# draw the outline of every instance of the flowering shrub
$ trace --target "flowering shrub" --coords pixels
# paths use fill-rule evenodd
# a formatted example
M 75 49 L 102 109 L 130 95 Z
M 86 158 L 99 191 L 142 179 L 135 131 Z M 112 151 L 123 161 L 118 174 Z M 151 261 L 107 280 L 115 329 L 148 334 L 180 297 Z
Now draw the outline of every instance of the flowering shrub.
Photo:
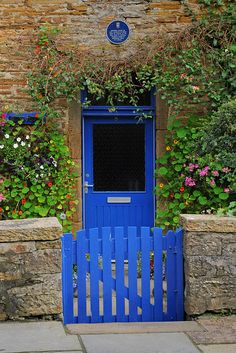
M 57 216 L 63 225 L 66 232 L 71 229 L 72 214 L 76 211 L 75 186 L 76 176 L 73 171 L 74 167 L 74 163 L 70 157 L 68 148 L 65 144 L 64 138 L 57 130 L 42 123 L 40 116 L 32 129 L 19 123 L 17 124 L 11 121 L 7 121 L 5 114 L 1 114 L 0 125 L 0 218 L 5 219 L 11 219 L 35 217 Z
M 182 127 L 180 121 L 175 121 L 170 129 L 170 134 L 167 140 L 166 152 L 164 156 L 159 159 L 156 173 L 159 179 L 159 182 L 156 187 L 156 192 L 158 196 L 160 205 L 158 205 L 157 210 L 156 225 L 163 227 L 176 228 L 179 224 L 179 217 L 180 213 L 215 213 L 220 208 L 225 208 L 233 197 L 232 193 L 234 186 L 234 170 L 228 166 L 222 164 L 209 154 L 203 156 L 199 153 L 201 149 L 199 141 L 204 138 L 204 133 L 202 130 L 192 126 L 190 121 L 189 126 Z

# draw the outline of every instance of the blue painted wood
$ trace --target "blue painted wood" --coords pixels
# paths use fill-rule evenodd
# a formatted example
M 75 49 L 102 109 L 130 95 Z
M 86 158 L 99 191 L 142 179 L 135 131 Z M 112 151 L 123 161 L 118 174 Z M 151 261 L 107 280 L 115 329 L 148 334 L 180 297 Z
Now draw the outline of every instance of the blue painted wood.
M 167 240 L 167 249 L 166 270 L 167 292 L 167 311 L 168 321 L 172 321 L 176 320 L 176 271 L 175 250 L 175 235 L 173 231 L 168 231 L 167 236 L 166 234 Z
M 72 242 L 73 238 L 71 233 L 66 233 L 62 238 L 62 284 L 63 306 L 63 315 L 64 323 L 67 324 L 72 323 L 74 322 L 73 299 L 73 275 L 72 246 Z
M 112 279 L 111 258 L 111 228 L 109 227 L 105 227 L 107 228 L 102 228 L 102 252 L 103 256 L 102 260 L 103 270 L 103 304 L 104 322 L 111 322 L 113 321 L 112 312 Z
M 146 227 L 142 227 L 141 230 L 141 274 L 142 296 L 142 321 L 152 321 L 152 315 L 150 303 L 150 228 Z
M 184 286 L 183 288 L 184 279 L 183 272 L 184 274 L 183 267 L 183 229 L 179 229 L 176 233 L 176 250 L 177 254 L 176 255 L 176 288 L 177 292 L 176 313 L 176 320 L 180 321 L 184 320 Z
M 182 241 L 183 234 L 181 229 L 175 232 L 171 231 L 164 237 L 161 229 L 155 228 L 152 232 L 147 226 L 139 230 L 135 227 L 129 227 L 128 232 L 122 227 L 110 228 L 106 227 L 100 230 L 94 229 L 84 230 L 77 232 L 77 239 L 73 241 L 72 234 L 65 234 L 62 238 L 62 279 L 64 323 L 110 322 L 115 321 L 121 322 L 134 321 L 164 321 L 183 320 L 184 316 L 183 299 L 183 264 Z M 167 250 L 166 270 L 167 290 L 167 313 L 163 313 L 162 262 L 162 250 Z M 74 317 L 73 304 L 73 263 L 78 266 L 78 317 Z M 154 304 L 150 304 L 150 251 L 154 251 Z M 141 251 L 142 275 L 142 295 L 137 294 L 137 251 Z M 90 274 L 91 302 L 91 317 L 86 315 L 86 274 L 89 270 Z M 99 280 L 103 281 L 104 301 L 104 315 L 99 315 Z M 128 274 L 128 287 L 124 283 L 124 267 L 125 251 L 127 255 L 129 269 Z M 112 290 L 116 290 L 116 315 L 112 315 Z M 116 262 L 116 278 L 112 278 L 111 263 L 112 257 Z M 129 315 L 125 315 L 125 298 L 129 299 Z M 102 255 L 102 269 L 99 265 L 98 257 Z M 142 315 L 138 314 L 138 307 L 142 308 Z M 90 254 L 90 262 L 85 258 L 88 253 Z M 85 233 L 89 233 L 88 238 Z
M 129 321 L 132 322 L 137 321 L 137 267 L 137 243 L 136 239 L 137 229 L 136 227 L 128 227 L 128 275 L 129 297 Z
M 24 125 L 32 125 L 36 122 L 40 115 L 40 112 L 30 112 L 18 113 L 8 112 L 10 113 L 6 113 L 6 119 L 14 121 L 16 123 L 20 122 L 19 121 L 23 122 Z M 43 122 L 46 122 L 46 116 L 43 117 Z M 41 118 L 40 119 L 41 121 Z
M 127 191 L 117 192 L 113 191 L 105 192 L 100 191 L 98 192 L 94 191 L 93 187 L 89 187 L 86 194 L 84 192 L 85 211 L 83 216 L 86 228 L 91 228 L 107 226 L 122 226 L 126 227 L 131 226 L 148 226 L 152 227 L 154 223 L 154 193 L 153 195 L 154 183 L 153 173 L 154 165 L 154 154 L 153 141 L 154 123 L 154 119 L 145 119 L 139 123 L 145 125 L 145 153 L 146 191 Z M 122 117 L 118 119 L 114 118 L 109 118 L 99 117 L 101 118 L 86 117 L 84 120 L 84 141 L 85 145 L 84 150 L 84 182 L 87 181 L 89 185 L 94 185 L 93 156 L 93 128 L 95 124 L 137 124 L 136 119 L 130 119 L 126 117 Z M 131 203 L 123 204 L 112 204 L 107 202 L 107 197 L 131 197 Z
M 82 230 L 77 232 L 76 242 L 77 244 L 77 278 L 78 300 L 78 322 L 81 323 L 86 322 L 86 274 L 87 270 L 86 249 L 86 245 L 85 232 L 86 231 Z
M 98 229 L 93 228 L 95 229 L 90 229 L 89 236 L 90 234 L 90 290 L 91 312 L 91 321 L 92 323 L 96 323 L 100 322 L 99 311 L 99 266 L 98 237 Z
M 125 318 L 125 301 L 124 280 L 124 239 L 123 241 L 124 235 L 124 228 L 122 227 L 115 227 L 115 250 L 116 272 L 116 321 L 121 322 L 126 321 Z
M 162 279 L 163 273 L 163 265 L 162 261 L 163 247 L 163 240 L 162 229 L 158 228 L 154 228 L 154 321 L 162 321 L 163 319 L 163 277 Z

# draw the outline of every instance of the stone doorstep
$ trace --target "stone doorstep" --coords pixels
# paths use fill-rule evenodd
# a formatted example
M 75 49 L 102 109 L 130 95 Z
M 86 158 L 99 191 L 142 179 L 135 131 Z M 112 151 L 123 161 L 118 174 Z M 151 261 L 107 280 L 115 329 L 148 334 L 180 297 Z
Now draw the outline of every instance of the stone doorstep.
M 194 321 L 183 321 L 181 322 L 160 322 L 156 323 L 152 322 L 143 322 L 121 323 L 81 324 L 70 324 L 65 326 L 65 329 L 68 334 L 75 335 L 100 334 L 131 334 L 140 333 L 138 334 L 147 333 L 160 333 L 191 332 L 195 332 L 204 331 L 204 329 L 201 325 Z

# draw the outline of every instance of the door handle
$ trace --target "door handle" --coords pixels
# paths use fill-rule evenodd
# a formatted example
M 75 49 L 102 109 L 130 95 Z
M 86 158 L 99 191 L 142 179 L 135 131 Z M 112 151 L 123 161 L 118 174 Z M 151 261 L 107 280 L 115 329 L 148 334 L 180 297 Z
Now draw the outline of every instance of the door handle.
M 94 185 L 93 184 L 89 184 L 88 181 L 85 181 L 84 186 L 84 192 L 87 193 L 88 193 L 88 189 L 89 187 L 93 188 Z
M 88 184 L 88 181 L 85 181 L 84 187 L 93 187 L 95 185 L 91 184 Z

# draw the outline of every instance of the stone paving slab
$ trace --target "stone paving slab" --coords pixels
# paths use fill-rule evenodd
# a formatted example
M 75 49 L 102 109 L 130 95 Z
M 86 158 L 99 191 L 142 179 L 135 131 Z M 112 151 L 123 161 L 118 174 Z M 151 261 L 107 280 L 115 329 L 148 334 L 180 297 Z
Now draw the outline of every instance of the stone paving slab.
M 203 353 L 235 353 L 236 351 L 236 344 L 219 344 L 217 345 L 199 345 L 199 347 Z
M 30 322 L 18 323 L 14 322 L 8 323 L 0 323 L 0 352 L 8 353 L 27 352 L 49 352 L 53 351 L 53 353 L 57 352 L 63 352 L 63 353 L 71 351 L 81 351 L 82 349 L 77 336 L 66 335 L 62 323 L 49 321 L 51 322 Z
M 66 325 L 66 329 L 69 334 L 74 334 L 78 335 L 87 334 L 107 334 L 111 333 L 115 334 L 140 333 L 154 333 L 183 332 L 202 331 L 205 329 L 195 321 L 186 321 L 184 322 L 150 322 L 116 323 L 88 324 L 76 324 Z
M 204 330 L 197 332 L 189 332 L 190 338 L 197 344 L 223 344 L 229 343 L 233 344 L 236 343 L 236 314 L 231 316 L 227 316 L 221 317 L 217 316 L 205 317 L 198 318 L 197 322 L 202 326 Z
M 198 353 L 200 352 L 193 344 L 187 336 L 183 333 L 151 333 L 147 334 L 131 334 L 133 335 L 126 334 L 92 335 L 82 335 L 81 337 L 86 349 L 87 353 Z

